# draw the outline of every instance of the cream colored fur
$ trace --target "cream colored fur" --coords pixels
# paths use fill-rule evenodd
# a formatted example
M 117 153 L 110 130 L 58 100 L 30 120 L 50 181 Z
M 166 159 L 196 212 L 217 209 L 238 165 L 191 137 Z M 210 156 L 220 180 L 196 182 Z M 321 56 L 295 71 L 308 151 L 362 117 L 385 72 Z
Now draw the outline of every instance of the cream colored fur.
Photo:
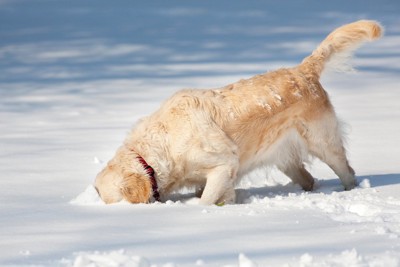
M 373 21 L 359 21 L 341 27 L 332 32 L 309 57 L 296 67 L 269 72 L 216 89 L 206 90 L 187 90 L 179 91 L 169 99 L 153 114 L 141 120 L 128 136 L 114 157 L 96 178 L 95 185 L 102 199 L 108 204 L 124 199 L 133 203 L 148 202 L 152 201 L 152 190 L 148 175 L 136 158 L 140 155 L 154 168 L 160 193 L 163 199 L 173 191 L 186 186 L 203 188 L 200 203 L 209 205 L 222 202 L 231 203 L 235 201 L 234 186 L 241 177 L 258 167 L 268 165 L 275 165 L 290 178 L 305 190 L 313 190 L 314 179 L 304 166 L 310 155 L 318 158 L 330 166 L 339 177 L 345 189 L 349 190 L 356 186 L 353 169 L 349 166 L 338 121 L 328 96 L 318 80 L 322 72 L 333 57 L 353 50 L 363 42 L 380 38 L 382 31 L 380 25 Z

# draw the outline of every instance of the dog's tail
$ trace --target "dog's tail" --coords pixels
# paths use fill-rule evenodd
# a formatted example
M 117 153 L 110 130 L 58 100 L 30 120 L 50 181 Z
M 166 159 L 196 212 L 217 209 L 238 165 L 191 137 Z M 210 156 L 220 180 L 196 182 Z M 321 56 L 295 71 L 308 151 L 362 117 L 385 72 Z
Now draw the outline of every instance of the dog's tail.
M 304 73 L 312 74 L 318 78 L 326 67 L 330 65 L 333 67 L 340 69 L 346 64 L 346 60 L 351 56 L 352 52 L 358 48 L 363 43 L 367 41 L 372 41 L 380 38 L 383 33 L 383 28 L 377 21 L 361 20 L 356 22 L 348 24 L 338 28 L 329 34 L 323 42 L 313 51 L 311 55 L 305 58 L 299 67 Z

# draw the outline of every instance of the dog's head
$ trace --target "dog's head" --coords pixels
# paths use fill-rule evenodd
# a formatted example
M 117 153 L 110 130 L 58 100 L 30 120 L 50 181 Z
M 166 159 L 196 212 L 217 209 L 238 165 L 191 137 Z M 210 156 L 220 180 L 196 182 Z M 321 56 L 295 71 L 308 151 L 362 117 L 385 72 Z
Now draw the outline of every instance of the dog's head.
M 107 165 L 97 176 L 95 182 L 95 186 L 100 196 L 106 204 L 118 202 L 124 199 L 125 200 L 132 203 L 147 203 L 151 201 L 153 196 L 152 183 L 150 177 L 137 158 L 137 154 L 131 151 L 127 151 L 126 149 L 119 149 L 114 157 Z

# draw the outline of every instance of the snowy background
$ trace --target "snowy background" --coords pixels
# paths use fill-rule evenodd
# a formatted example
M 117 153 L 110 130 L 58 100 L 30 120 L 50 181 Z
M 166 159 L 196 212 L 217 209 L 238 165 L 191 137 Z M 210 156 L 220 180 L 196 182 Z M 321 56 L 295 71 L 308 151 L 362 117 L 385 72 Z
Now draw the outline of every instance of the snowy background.
M 399 0 L 313 1 L 178 1 L 36 0 L 0 0 L 0 266 L 233 266 L 400 266 L 400 4 Z M 140 205 L 119 204 L 106 206 L 101 203 L 90 185 L 97 174 L 112 156 L 131 127 L 140 118 L 156 110 L 160 103 L 179 88 L 214 88 L 276 68 L 295 65 L 308 55 L 329 32 L 338 26 L 363 18 L 378 20 L 386 27 L 386 37 L 374 43 L 367 44 L 358 51 L 353 62 L 359 72 L 348 74 L 339 73 L 325 74 L 322 80 L 340 117 L 347 123 L 349 157 L 361 184 L 357 189 L 345 193 L 334 174 L 318 161 L 308 167 L 318 181 L 318 190 L 306 194 L 276 170 L 255 172 L 240 184 L 237 205 L 203 207 L 191 204 L 191 194 L 181 193 L 162 204 Z

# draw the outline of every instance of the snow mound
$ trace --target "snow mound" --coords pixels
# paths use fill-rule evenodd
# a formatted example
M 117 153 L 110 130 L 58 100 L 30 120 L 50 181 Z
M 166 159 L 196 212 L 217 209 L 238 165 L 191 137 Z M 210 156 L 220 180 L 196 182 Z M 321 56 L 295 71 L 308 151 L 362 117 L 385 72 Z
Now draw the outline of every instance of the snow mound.
M 131 256 L 125 253 L 124 250 L 117 250 L 119 251 L 114 251 L 103 253 L 98 252 L 90 253 L 84 252 L 80 252 L 73 262 L 73 264 L 68 266 L 75 267 L 106 267 L 113 266 L 118 267 L 122 266 L 137 267 L 150 267 L 150 264 L 148 260 L 142 257 L 138 256 Z
M 374 255 L 362 255 L 354 248 L 349 250 L 345 250 L 339 253 L 330 254 L 322 256 L 313 256 L 308 253 L 302 254 L 297 261 L 283 265 L 287 267 L 347 267 L 351 266 L 386 267 L 398 267 L 400 263 L 398 258 L 394 252 L 387 252 Z M 94 251 L 96 252 L 78 252 L 73 260 L 63 260 L 62 265 L 68 267 L 107 267 L 111 266 L 116 267 L 123 267 L 127 266 L 132 267 L 172 267 L 179 266 L 172 262 L 159 265 L 151 263 L 149 260 L 144 257 L 133 255 L 121 249 L 119 250 L 104 252 Z M 262 266 L 251 259 L 244 254 L 240 253 L 236 264 L 228 265 L 220 265 L 224 267 L 253 267 Z M 210 266 L 201 260 L 197 260 L 194 266 Z
M 239 254 L 239 267 L 257 267 L 258 265 L 251 260 L 243 254 L 241 254 L 243 253 Z
M 371 188 L 371 185 L 369 179 L 363 179 L 361 183 L 358 185 L 362 188 Z
M 100 197 L 97 191 L 93 185 L 89 185 L 85 190 L 85 191 L 80 194 L 75 198 L 70 201 L 70 204 L 77 205 L 103 205 L 105 204 Z
M 77 252 L 75 257 L 72 261 L 68 260 L 64 260 L 64 265 L 68 267 L 129 267 L 156 267 L 160 265 L 151 264 L 149 260 L 143 257 L 135 255 L 131 255 L 122 249 L 117 251 L 101 252 L 97 251 L 93 252 Z M 237 265 L 226 265 L 223 267 L 257 267 L 258 265 L 244 254 L 240 253 L 238 257 L 238 261 Z M 175 263 L 170 262 L 159 266 L 166 267 L 176 267 Z M 197 260 L 195 264 L 197 266 L 208 266 L 201 260 Z
M 337 267 L 360 266 L 388 267 L 395 267 L 399 266 L 399 262 L 394 253 L 383 253 L 379 255 L 371 256 L 363 256 L 358 253 L 356 249 L 349 250 L 345 250 L 339 254 L 331 254 L 327 256 L 320 259 L 316 259 L 307 253 L 302 255 L 299 260 L 298 264 L 293 266 L 310 267 Z

